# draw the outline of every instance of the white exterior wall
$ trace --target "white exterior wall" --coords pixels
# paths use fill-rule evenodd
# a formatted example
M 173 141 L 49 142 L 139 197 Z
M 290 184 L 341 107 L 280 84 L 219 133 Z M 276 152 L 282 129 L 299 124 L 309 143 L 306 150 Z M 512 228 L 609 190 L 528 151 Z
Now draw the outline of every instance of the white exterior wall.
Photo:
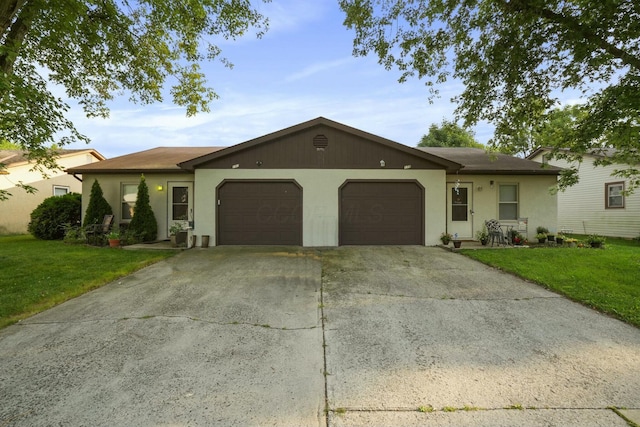
M 473 200 L 471 206 L 474 212 L 473 219 L 473 235 L 484 226 L 484 221 L 492 219 L 498 219 L 499 189 L 499 184 L 518 184 L 518 216 L 529 219 L 526 237 L 530 240 L 535 239 L 535 231 L 537 226 L 543 226 L 552 231 L 558 231 L 557 214 L 557 199 L 555 195 L 551 194 L 550 189 L 556 185 L 557 177 L 544 175 L 537 176 L 521 175 L 447 175 L 447 182 L 456 182 L 457 178 L 462 183 L 473 183 Z M 517 221 L 499 221 L 504 225 L 517 225 Z M 490 181 L 495 181 L 492 189 Z
M 579 234 L 597 234 L 607 236 L 633 238 L 640 236 L 640 194 L 637 190 L 634 194 L 625 197 L 625 207 L 621 209 L 605 209 L 605 183 L 625 181 L 627 187 L 628 181 L 611 175 L 615 169 L 620 169 L 619 165 L 593 167 L 591 158 L 586 155 L 583 162 L 579 167 L 579 183 L 558 194 L 558 223 L 560 227 L 570 229 Z M 572 165 L 565 160 L 554 159 L 548 163 L 553 165 L 566 168 Z M 541 153 L 532 160 L 542 162 L 542 153 Z
M 119 224 L 122 220 L 121 208 L 122 200 L 122 184 L 132 184 L 139 185 L 141 174 L 119 174 L 89 175 L 85 174 L 82 185 L 82 208 L 83 220 L 89 201 L 92 186 L 95 179 L 97 179 L 103 192 L 103 196 L 112 207 L 114 214 L 114 224 Z M 160 240 L 168 238 L 168 182 L 193 182 L 193 175 L 182 173 L 177 174 L 145 174 L 145 180 L 149 190 L 149 194 L 150 204 L 156 218 L 158 226 L 158 239 Z M 160 184 L 163 188 L 161 191 L 157 189 Z
M 304 170 L 234 169 L 200 169 L 195 171 L 197 184 L 195 190 L 195 227 L 194 232 L 198 237 L 198 246 L 202 235 L 209 235 L 212 247 L 216 242 L 216 189 L 224 180 L 259 179 L 293 179 L 303 188 L 303 245 L 309 247 L 329 247 L 338 246 L 339 196 L 339 188 L 346 180 L 363 179 L 373 179 L 377 180 L 394 179 L 416 180 L 425 188 L 425 245 L 438 245 L 440 233 L 445 229 L 445 172 L 440 170 L 353 170 L 334 170 L 308 169 Z
M 9 199 L 1 202 L 0 219 L 0 234 L 26 234 L 31 212 L 45 199 L 54 195 L 54 186 L 69 187 L 69 192 L 82 193 L 82 183 L 77 179 L 61 170 L 48 171 L 49 178 L 43 179 L 42 173 L 37 171 L 29 171 L 34 165 L 26 163 L 9 167 L 6 171 L 8 175 L 0 175 L 0 189 L 6 190 L 13 195 Z M 68 156 L 57 159 L 57 163 L 64 169 L 100 161 L 89 153 L 80 153 L 75 155 Z M 32 186 L 38 190 L 32 194 L 28 193 L 23 189 L 15 186 L 19 181 Z

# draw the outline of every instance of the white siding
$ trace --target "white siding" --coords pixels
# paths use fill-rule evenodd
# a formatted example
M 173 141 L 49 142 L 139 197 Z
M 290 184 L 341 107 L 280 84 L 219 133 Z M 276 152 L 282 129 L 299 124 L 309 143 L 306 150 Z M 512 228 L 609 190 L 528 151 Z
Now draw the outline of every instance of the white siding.
M 640 236 L 640 194 L 637 190 L 633 195 L 625 197 L 625 209 L 605 209 L 605 183 L 624 181 L 619 178 L 611 176 L 614 170 L 621 167 L 616 165 L 593 167 L 591 156 L 586 156 L 579 168 L 579 183 L 558 194 L 558 223 L 561 228 L 572 229 L 574 233 L 585 234 L 597 234 L 609 236 L 632 238 Z M 564 160 L 554 160 L 550 164 L 561 167 L 568 167 L 569 163 Z M 542 153 L 532 160 L 540 161 Z

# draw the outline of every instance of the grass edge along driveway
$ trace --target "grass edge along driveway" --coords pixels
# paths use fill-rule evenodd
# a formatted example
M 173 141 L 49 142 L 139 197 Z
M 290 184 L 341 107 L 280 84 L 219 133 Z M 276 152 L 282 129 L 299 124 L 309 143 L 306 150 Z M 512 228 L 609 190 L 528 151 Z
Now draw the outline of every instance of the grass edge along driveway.
M 543 286 L 548 289 L 640 328 L 640 246 L 637 241 L 608 238 L 604 249 L 556 247 L 504 250 L 460 250 L 461 254 Z
M 175 254 L 175 251 L 126 251 L 115 249 L 66 244 L 60 241 L 40 241 L 28 235 L 0 236 L 0 328 L 4 327 L 61 303 Z M 508 250 L 461 250 L 460 253 L 484 263 L 524 278 L 640 328 L 640 246 L 637 242 L 609 238 L 604 250 L 585 248 L 543 248 Z
M 132 251 L 65 243 L 61 241 L 50 241 L 38 240 L 29 235 L 0 236 L 0 328 L 2 328 L 57 305 L 154 263 L 176 254 L 175 251 L 141 250 Z

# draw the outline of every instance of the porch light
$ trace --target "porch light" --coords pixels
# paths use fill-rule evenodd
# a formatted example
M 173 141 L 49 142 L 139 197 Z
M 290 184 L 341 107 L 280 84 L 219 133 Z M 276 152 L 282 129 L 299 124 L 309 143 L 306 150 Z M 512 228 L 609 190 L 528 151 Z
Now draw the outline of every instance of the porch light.
M 163 185 L 157 185 L 156 188 L 157 191 L 163 191 L 164 188 Z
M 386 164 L 384 160 L 380 160 L 380 167 L 385 167 Z

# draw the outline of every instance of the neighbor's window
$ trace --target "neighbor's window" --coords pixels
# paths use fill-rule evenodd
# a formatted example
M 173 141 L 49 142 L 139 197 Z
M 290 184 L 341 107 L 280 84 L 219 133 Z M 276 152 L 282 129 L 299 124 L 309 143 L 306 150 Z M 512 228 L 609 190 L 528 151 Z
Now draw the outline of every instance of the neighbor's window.
M 518 216 L 518 184 L 501 184 L 499 187 L 499 220 L 517 220 Z
M 605 192 L 606 196 L 605 201 L 605 206 L 607 209 L 612 208 L 624 208 L 624 204 L 625 202 L 623 193 L 624 189 L 624 182 L 616 182 L 612 183 L 605 183 Z
M 122 207 L 121 218 L 124 220 L 129 220 L 133 217 L 135 204 L 137 197 L 137 184 L 122 184 Z
M 70 192 L 70 188 L 66 186 L 53 186 L 53 195 L 56 196 L 62 196 L 69 193 Z

